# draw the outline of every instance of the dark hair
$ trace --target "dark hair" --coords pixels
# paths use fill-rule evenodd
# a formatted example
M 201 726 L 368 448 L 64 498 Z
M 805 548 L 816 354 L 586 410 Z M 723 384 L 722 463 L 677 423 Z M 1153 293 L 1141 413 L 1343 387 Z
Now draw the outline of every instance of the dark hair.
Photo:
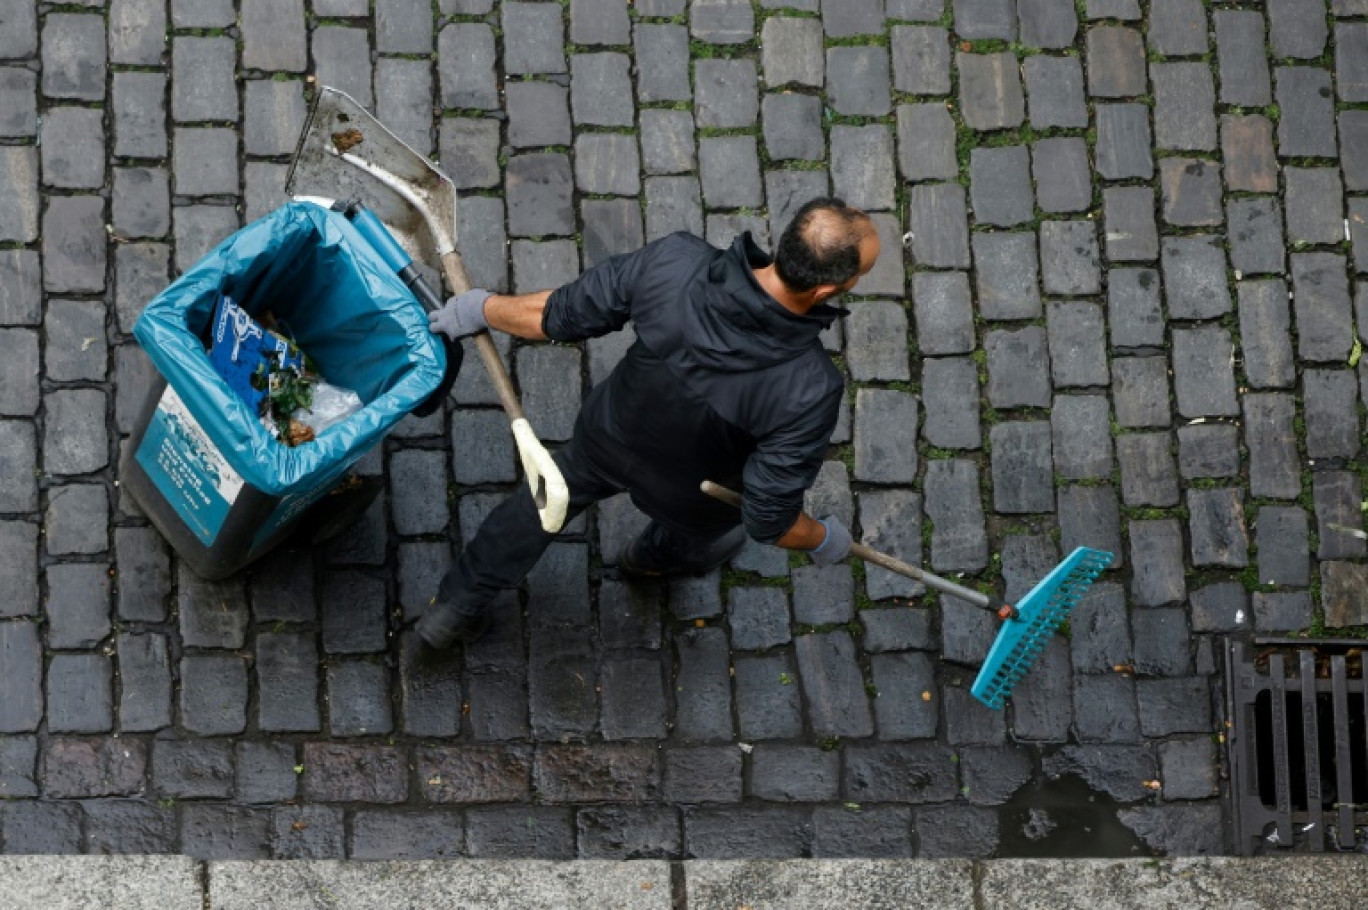
M 798 210 L 780 238 L 775 257 L 775 264 L 778 275 L 785 285 L 796 291 L 807 291 L 819 285 L 842 285 L 858 274 L 860 262 L 859 244 L 871 228 L 866 214 L 835 197 L 819 197 L 806 203 Z

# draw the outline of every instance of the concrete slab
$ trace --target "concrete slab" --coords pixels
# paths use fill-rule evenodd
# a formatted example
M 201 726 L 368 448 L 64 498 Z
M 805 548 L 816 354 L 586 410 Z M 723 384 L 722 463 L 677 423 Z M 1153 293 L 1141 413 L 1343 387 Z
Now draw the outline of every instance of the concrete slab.
M 840 907 L 857 907 L 866 910 L 904 910 L 911 907 L 927 910 L 974 907 L 973 865 L 970 861 L 870 860 L 796 860 L 775 862 L 745 861 L 697 861 L 684 863 L 688 910 L 734 910 L 744 907 L 754 910 L 823 910 Z
M 1361 907 L 1368 888 L 1368 856 L 1320 857 L 1301 855 L 1296 857 L 1259 859 L 1215 858 L 1163 860 L 1002 860 L 980 863 L 980 906 L 984 910 L 1056 910 L 1063 907 L 1085 907 L 1091 910 L 1120 910 L 1127 907 L 1148 910 L 1186 910 L 1197 907 L 1261 908 L 1335 910 Z
M 94 910 L 98 908 L 116 908 L 120 910 L 202 910 L 203 904 L 199 879 L 199 865 L 187 857 L 157 856 L 35 856 L 0 857 L 0 905 L 7 910 Z
M 669 866 L 661 861 L 622 863 L 603 861 L 566 862 L 474 860 L 410 862 L 307 861 L 289 862 L 213 862 L 208 867 L 208 905 L 217 910 L 314 910 L 323 906 L 333 910 L 372 910 L 379 907 L 499 908 L 503 910 L 537 910 L 572 907 L 624 910 L 668 910 L 672 907 Z

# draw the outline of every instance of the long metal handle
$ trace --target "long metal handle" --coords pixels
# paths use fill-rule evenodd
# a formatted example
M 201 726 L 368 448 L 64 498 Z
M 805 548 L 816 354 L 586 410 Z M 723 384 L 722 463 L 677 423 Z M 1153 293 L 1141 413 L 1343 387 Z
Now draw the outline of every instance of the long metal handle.
M 876 565 L 921 582 L 931 588 L 956 597 L 971 604 L 995 613 L 1002 619 L 1012 618 L 1015 614 L 1015 609 L 999 599 L 940 577 L 889 555 L 877 551 L 856 541 L 851 547 L 851 554 Z M 700 486 L 705 494 L 739 508 L 742 502 L 742 496 L 735 491 L 705 479 Z

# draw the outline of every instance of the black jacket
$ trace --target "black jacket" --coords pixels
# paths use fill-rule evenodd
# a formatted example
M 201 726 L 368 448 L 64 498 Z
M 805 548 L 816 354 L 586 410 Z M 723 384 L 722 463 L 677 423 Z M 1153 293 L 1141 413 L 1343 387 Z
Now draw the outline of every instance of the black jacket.
M 793 526 L 801 510 L 805 490 L 814 482 L 837 419 L 844 381 L 819 342 L 819 333 L 845 311 L 821 304 L 802 316 L 785 309 L 762 289 L 751 271 L 772 261 L 746 233 L 724 252 L 682 231 L 597 265 L 551 295 L 543 317 L 543 330 L 551 340 L 570 342 L 603 335 L 633 320 L 637 339 L 609 378 L 589 392 L 576 425 L 576 446 L 627 487 L 639 509 L 665 525 L 696 533 L 734 527 L 737 512 L 698 491 L 703 478 L 744 488 L 742 519 L 751 538 L 772 544 Z

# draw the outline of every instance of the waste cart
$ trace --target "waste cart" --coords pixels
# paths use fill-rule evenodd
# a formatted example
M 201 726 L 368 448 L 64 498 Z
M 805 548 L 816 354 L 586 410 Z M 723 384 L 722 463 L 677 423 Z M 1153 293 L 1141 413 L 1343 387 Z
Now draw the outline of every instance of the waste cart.
M 405 416 L 447 385 L 448 353 L 441 340 L 430 333 L 425 310 L 394 270 L 341 213 L 310 202 L 292 202 L 230 236 L 147 305 L 133 331 L 159 373 L 144 405 L 120 466 L 120 483 L 196 575 L 213 581 L 234 573 L 284 540 L 305 515 L 326 511 L 350 468 Z M 225 294 L 255 318 L 269 311 L 313 361 L 326 382 L 357 392 L 363 407 L 310 441 L 291 448 L 276 438 L 211 364 L 207 348 L 215 306 Z

